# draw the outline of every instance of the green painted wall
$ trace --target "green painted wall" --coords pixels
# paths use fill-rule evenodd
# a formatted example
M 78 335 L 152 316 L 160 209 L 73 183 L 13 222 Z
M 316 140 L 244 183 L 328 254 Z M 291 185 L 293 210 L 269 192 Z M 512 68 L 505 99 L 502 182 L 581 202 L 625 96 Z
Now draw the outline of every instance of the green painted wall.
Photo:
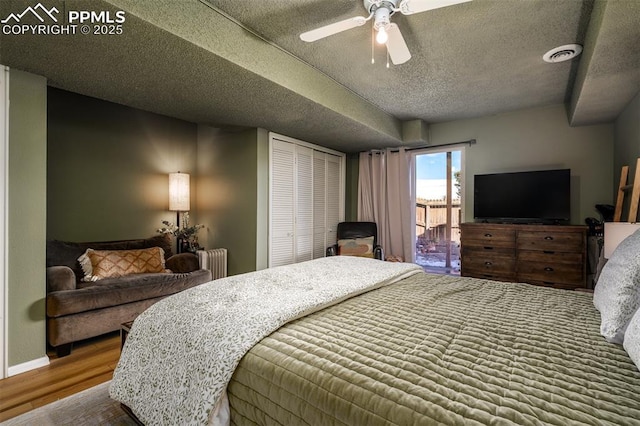
M 151 237 L 164 219 L 176 222 L 176 213 L 168 211 L 168 173 L 180 171 L 191 174 L 192 189 L 196 183 L 197 126 L 192 123 L 56 89 L 49 87 L 48 118 L 48 143 L 47 238 L 71 241 L 97 241 Z M 198 219 L 195 211 L 196 191 L 191 190 L 192 224 Z
M 191 174 L 192 190 L 191 217 L 193 222 L 206 225 L 199 235 L 202 245 L 208 248 L 225 247 L 229 249 L 229 273 L 235 274 L 263 268 L 267 265 L 268 199 L 268 131 L 261 129 L 227 132 L 56 89 L 49 88 L 48 175 L 48 208 L 47 237 L 73 241 L 88 241 L 139 238 L 154 235 L 162 220 L 176 221 L 175 213 L 168 211 L 168 173 L 178 171 Z
M 8 314 L 8 366 L 13 366 L 46 357 L 45 334 L 45 260 L 47 164 L 46 153 L 47 115 L 47 87 L 45 78 L 16 70 L 11 70 L 9 85 L 10 108 L 9 113 L 8 218 Z
M 359 156 L 357 153 L 347 154 L 346 158 L 345 201 L 345 221 L 357 221 L 358 191 Z
M 265 232 L 264 226 L 258 224 L 260 217 L 258 207 L 264 208 L 265 199 L 258 196 L 264 189 L 264 182 L 258 179 L 258 171 L 264 174 L 264 147 L 258 143 L 261 132 L 258 128 L 232 132 L 201 125 L 198 130 L 198 209 L 200 219 L 206 226 L 205 248 L 228 248 L 228 274 L 233 275 L 257 270 L 260 261 L 259 256 L 263 256 L 263 247 L 258 248 L 257 237 Z
M 433 145 L 476 139 L 477 143 L 466 148 L 465 193 L 464 218 L 468 221 L 473 220 L 473 178 L 475 174 L 561 168 L 570 168 L 572 176 L 571 189 L 571 220 L 573 224 L 583 224 L 586 217 L 592 216 L 599 217 L 594 204 L 613 202 L 611 195 L 613 156 L 613 124 L 577 127 L 573 128 L 568 125 L 565 108 L 562 104 L 551 107 L 532 109 L 474 119 L 431 125 L 431 140 Z
M 256 245 L 256 270 L 266 269 L 268 266 L 268 241 L 269 219 L 269 132 L 264 129 L 257 129 L 257 205 L 256 218 L 257 222 Z
M 564 105 L 558 105 L 549 107 L 524 110 L 480 118 L 433 124 L 430 127 L 431 146 L 453 143 L 476 139 L 477 144 L 466 147 L 464 189 L 465 193 L 464 220 L 473 221 L 473 178 L 475 174 L 520 171 L 539 169 L 570 168 L 572 174 L 571 195 L 572 224 L 583 224 L 586 217 L 599 215 L 594 206 L 602 203 L 609 204 L 613 202 L 611 190 L 612 184 L 614 125 L 610 124 L 576 127 L 569 127 Z M 348 160 L 347 176 L 357 172 L 357 164 Z M 347 200 L 347 206 L 355 204 L 352 198 Z M 634 147 L 638 147 L 637 134 Z M 355 194 L 357 206 L 357 188 Z
M 632 101 L 626 107 L 615 122 L 615 141 L 614 156 L 613 179 L 613 195 L 612 199 L 615 201 L 619 184 L 621 167 L 625 165 L 629 165 L 629 172 L 628 183 L 634 182 L 637 158 L 640 158 L 640 93 L 638 93 Z M 623 220 L 626 219 L 629 209 L 629 195 L 625 200 L 623 215 Z

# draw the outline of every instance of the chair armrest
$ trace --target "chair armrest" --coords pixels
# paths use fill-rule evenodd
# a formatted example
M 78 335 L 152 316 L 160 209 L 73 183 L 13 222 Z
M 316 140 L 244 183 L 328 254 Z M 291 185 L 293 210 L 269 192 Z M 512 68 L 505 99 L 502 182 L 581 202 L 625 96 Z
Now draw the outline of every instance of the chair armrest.
M 76 289 L 76 276 L 72 269 L 66 266 L 52 266 L 46 268 L 47 293 L 57 291 L 68 290 L 72 290 Z
M 326 255 L 327 257 L 332 256 L 336 256 L 337 254 L 337 248 L 338 248 L 337 244 L 335 244 L 326 248 Z
M 374 247 L 374 258 L 380 260 L 384 260 L 384 253 L 383 248 L 379 245 L 378 245 Z
M 165 265 L 170 270 L 174 273 L 187 273 L 195 271 L 200 269 L 199 263 L 197 255 L 190 253 L 181 253 L 172 256 L 166 260 Z

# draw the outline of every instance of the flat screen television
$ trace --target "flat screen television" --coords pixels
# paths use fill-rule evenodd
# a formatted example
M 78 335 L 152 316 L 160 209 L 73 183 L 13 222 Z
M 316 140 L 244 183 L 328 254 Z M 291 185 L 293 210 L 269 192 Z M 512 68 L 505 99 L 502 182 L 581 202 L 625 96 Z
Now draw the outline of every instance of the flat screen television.
M 474 217 L 476 221 L 517 223 L 567 224 L 570 220 L 570 169 L 561 169 L 507 173 L 483 174 L 474 176 Z

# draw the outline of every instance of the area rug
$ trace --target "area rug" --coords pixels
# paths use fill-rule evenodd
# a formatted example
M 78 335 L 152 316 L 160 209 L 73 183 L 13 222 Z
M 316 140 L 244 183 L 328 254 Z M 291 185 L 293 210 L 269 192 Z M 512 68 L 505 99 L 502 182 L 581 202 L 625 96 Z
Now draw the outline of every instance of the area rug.
M 77 425 L 111 425 L 116 426 L 135 425 L 134 421 L 128 417 L 120 407 L 119 403 L 111 399 L 108 394 L 109 381 L 71 396 L 36 409 L 2 423 L 0 425 L 36 425 L 40 426 Z

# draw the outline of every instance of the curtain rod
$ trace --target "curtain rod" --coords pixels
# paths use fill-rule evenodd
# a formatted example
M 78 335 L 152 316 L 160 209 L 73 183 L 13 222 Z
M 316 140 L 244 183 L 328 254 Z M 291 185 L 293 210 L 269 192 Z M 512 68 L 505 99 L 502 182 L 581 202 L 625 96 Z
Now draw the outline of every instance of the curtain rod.
M 462 145 L 473 145 L 477 143 L 476 139 L 469 139 L 471 140 L 450 143 L 438 145 L 425 145 L 414 147 L 406 148 L 405 151 L 411 151 L 424 149 L 431 148 L 435 148 L 455 146 Z M 371 150 L 368 152 L 384 152 L 384 150 Z M 391 152 L 399 152 L 399 149 L 391 149 Z

